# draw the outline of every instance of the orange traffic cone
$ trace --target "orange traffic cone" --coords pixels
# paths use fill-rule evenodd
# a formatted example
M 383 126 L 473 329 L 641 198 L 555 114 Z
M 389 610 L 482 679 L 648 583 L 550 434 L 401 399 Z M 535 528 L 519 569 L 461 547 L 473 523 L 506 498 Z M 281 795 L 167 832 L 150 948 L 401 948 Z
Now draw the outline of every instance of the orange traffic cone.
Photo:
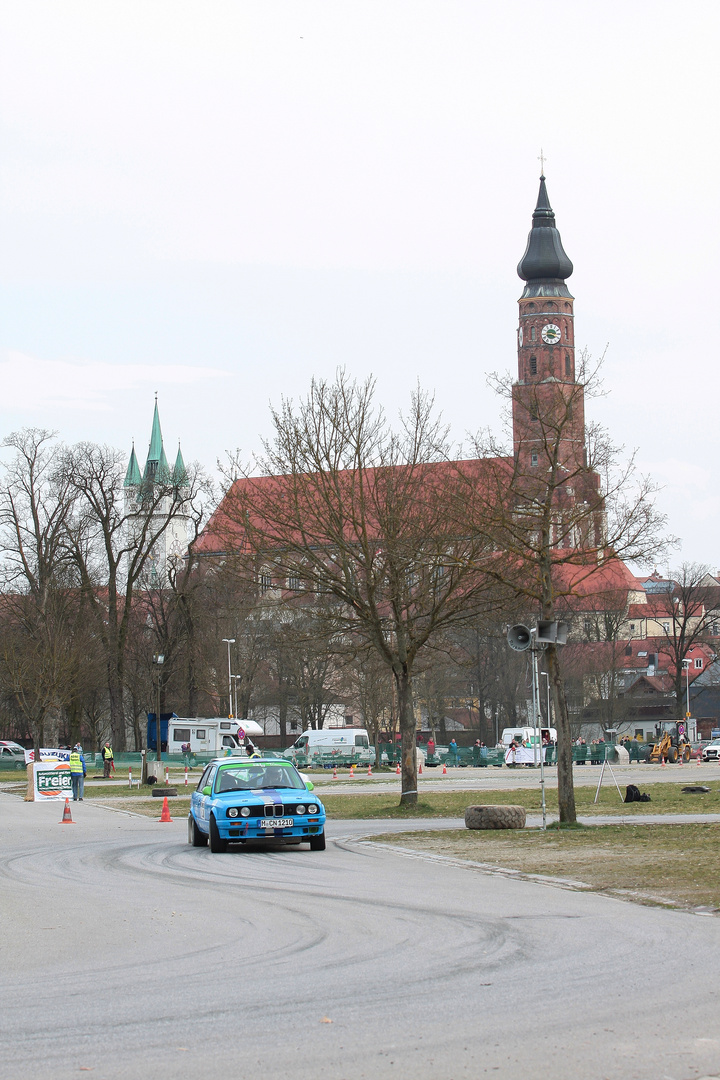
M 69 803 L 69 798 L 66 797 L 65 802 L 65 806 L 63 812 L 63 816 L 60 823 L 74 823 L 71 815 L 71 811 Z
M 681 765 L 683 764 L 683 755 L 682 750 L 679 754 L 678 759 L 678 764 Z
M 422 775 L 423 771 L 423 769 L 422 762 L 420 762 L 418 769 L 418 775 Z
M 664 756 L 661 756 L 661 765 L 662 767 L 666 767 L 666 760 Z
M 354 765 L 351 764 L 350 769 L 350 778 L 354 778 Z
M 367 775 L 371 777 L 373 775 L 371 765 L 368 765 Z
M 401 773 L 400 763 L 398 761 L 396 768 L 396 775 L 400 775 Z
M 443 767 L 442 772 L 443 775 L 447 775 L 447 767 L 445 763 L 443 763 Z
M 162 809 L 161 816 L 159 820 L 161 822 L 172 822 L 173 820 L 170 815 L 169 807 L 168 802 L 168 797 L 164 796 L 163 806 Z
M 334 766 L 333 771 L 333 778 L 337 778 L 337 768 L 338 767 Z
M 697 764 L 700 765 L 702 764 L 702 750 L 698 750 L 696 761 L 697 759 Z

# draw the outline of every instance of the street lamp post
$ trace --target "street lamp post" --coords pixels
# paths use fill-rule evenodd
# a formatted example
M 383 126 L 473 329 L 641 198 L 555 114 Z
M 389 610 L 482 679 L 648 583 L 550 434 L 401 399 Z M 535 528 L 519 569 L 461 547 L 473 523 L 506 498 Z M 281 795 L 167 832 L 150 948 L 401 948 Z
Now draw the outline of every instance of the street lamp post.
M 238 700 L 238 684 L 242 679 L 242 675 L 238 674 L 231 675 L 231 677 L 234 682 L 234 711 L 235 719 L 239 721 Z
M 547 688 L 547 724 L 549 729 L 552 726 L 551 721 L 551 706 L 550 693 L 549 674 L 546 672 L 540 670 L 540 675 L 546 677 Z
M 232 684 L 231 661 L 231 657 L 230 648 L 231 644 L 235 643 L 235 639 L 222 639 L 223 643 L 227 643 L 228 653 L 228 668 L 229 690 L 229 706 L 228 704 L 229 711 L 228 715 L 231 720 L 233 717 L 233 707 Z
M 157 694 L 156 717 L 156 761 L 162 762 L 161 749 L 161 723 L 160 716 L 161 694 L 161 684 L 162 666 L 164 663 L 164 654 L 158 654 L 153 657 L 153 662 L 157 667 Z
M 689 723 L 691 712 L 690 713 L 689 690 L 689 673 L 691 665 L 691 660 L 687 658 L 682 661 L 686 676 L 686 737 L 689 744 L 690 738 Z

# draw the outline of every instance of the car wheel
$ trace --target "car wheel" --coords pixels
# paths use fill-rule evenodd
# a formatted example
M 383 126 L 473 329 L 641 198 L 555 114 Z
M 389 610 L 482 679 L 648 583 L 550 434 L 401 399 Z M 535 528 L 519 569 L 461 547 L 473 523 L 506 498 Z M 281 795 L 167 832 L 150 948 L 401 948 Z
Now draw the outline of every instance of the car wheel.
M 211 814 L 209 824 L 209 832 L 210 850 L 214 853 L 224 853 L 227 849 L 228 841 L 221 838 L 214 815 Z
M 311 836 L 309 842 L 311 851 L 322 851 L 326 849 L 326 840 L 324 831 L 316 836 Z
M 667 759 L 669 763 L 676 763 L 678 754 L 675 747 L 670 747 L 667 753 Z
M 19 770 L 21 769 L 25 769 L 26 767 L 24 762 L 17 761 L 15 764 L 15 768 Z
M 188 818 L 188 843 L 195 847 L 199 847 L 207 845 L 208 841 L 208 837 L 201 832 L 198 827 L 193 815 L 191 813 Z

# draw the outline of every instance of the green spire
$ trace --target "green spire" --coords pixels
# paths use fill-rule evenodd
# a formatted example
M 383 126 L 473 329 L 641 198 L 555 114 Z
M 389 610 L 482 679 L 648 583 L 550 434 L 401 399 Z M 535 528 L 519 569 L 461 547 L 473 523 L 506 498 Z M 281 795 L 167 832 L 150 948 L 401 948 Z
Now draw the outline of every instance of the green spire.
M 142 479 L 135 451 L 134 442 L 133 443 L 132 450 L 124 482 L 124 487 L 138 486 L 142 483 Z
M 156 395 L 153 422 L 149 449 L 143 477 L 143 481 L 151 481 L 166 482 L 169 476 L 169 468 L 164 449 Z
M 187 481 L 187 474 L 179 442 L 178 444 L 178 450 L 173 470 L 173 483 L 175 487 L 180 487 L 186 485 Z

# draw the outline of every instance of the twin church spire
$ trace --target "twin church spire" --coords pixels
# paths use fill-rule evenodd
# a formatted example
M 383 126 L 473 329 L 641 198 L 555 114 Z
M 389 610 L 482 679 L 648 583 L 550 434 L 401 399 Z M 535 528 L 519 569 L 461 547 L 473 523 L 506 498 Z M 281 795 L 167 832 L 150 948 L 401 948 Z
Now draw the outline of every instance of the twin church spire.
M 171 484 L 176 487 L 184 485 L 187 478 L 186 468 L 179 443 L 175 463 L 171 471 L 165 453 L 156 395 L 150 442 L 144 470 L 141 474 L 134 443 L 124 481 L 124 488 L 139 487 L 144 484 L 157 483 Z

